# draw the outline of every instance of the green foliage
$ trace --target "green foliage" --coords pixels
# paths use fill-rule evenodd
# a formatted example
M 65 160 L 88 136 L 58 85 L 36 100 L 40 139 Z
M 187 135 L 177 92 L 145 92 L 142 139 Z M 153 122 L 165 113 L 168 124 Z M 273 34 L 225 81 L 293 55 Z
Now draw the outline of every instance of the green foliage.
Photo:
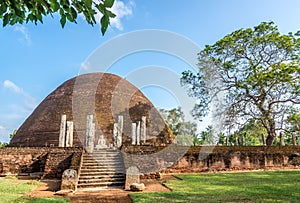
M 176 138 L 177 143 L 183 145 L 196 145 L 200 142 L 199 141 L 197 137 L 197 124 L 193 122 L 187 121 L 185 121 L 184 114 L 180 107 L 178 107 L 170 110 L 160 109 L 160 113 L 172 131 Z
M 3 26 L 9 25 L 20 24 L 31 22 L 37 24 L 38 22 L 43 23 L 43 17 L 50 15 L 52 16 L 56 13 L 60 15 L 60 22 L 62 27 L 64 27 L 67 21 L 73 23 L 77 23 L 77 18 L 79 14 L 82 14 L 88 24 L 93 25 L 97 23 L 95 17 L 98 11 L 103 15 L 100 21 L 101 25 L 101 31 L 103 35 L 106 31 L 110 22 L 110 19 L 116 16 L 109 9 L 114 5 L 114 0 L 103 0 L 99 1 L 87 0 L 83 1 L 73 0 L 42 0 L 32 1 L 10 0 L 0 0 L 0 18 L 3 22 Z
M 4 143 L 0 142 L 0 148 L 4 148 L 4 147 L 8 146 L 8 143 L 2 142 Z
M 176 202 L 188 202 L 192 203 L 203 202 L 300 202 L 300 193 L 299 189 L 300 185 L 300 177 L 298 171 L 271 171 L 269 172 L 254 172 L 232 173 L 202 174 L 182 174 L 177 176 L 183 180 L 171 180 L 166 183 L 165 184 L 172 189 L 172 192 L 150 193 L 131 193 L 130 196 L 134 202 L 144 203 L 157 202 L 165 203 Z
M 206 128 L 204 132 L 203 130 L 200 134 L 200 143 L 203 145 L 210 145 L 214 144 L 214 139 L 215 141 L 213 134 L 213 129 L 211 125 L 207 127 Z
M 290 132 L 300 132 L 300 114 L 299 110 L 295 109 L 292 109 L 290 114 L 287 117 L 286 121 L 288 128 L 287 130 Z
M 237 135 L 239 142 L 240 145 L 241 143 L 241 138 L 243 135 L 245 142 L 244 144 L 247 146 L 255 146 L 262 145 L 262 135 L 266 135 L 267 134 L 266 130 L 259 121 L 258 121 L 254 119 L 250 119 L 245 125 L 234 133 L 233 136 L 230 136 L 229 143 L 230 141 L 232 146 L 234 142 L 232 137 L 236 137 Z
M 281 34 L 273 22 L 264 22 L 254 28 L 240 29 L 226 36 L 212 45 L 206 45 L 204 49 L 198 54 L 199 65 L 199 72 L 195 74 L 190 71 L 183 72 L 181 82 L 188 88 L 191 95 L 198 98 L 198 102 L 194 109 L 193 115 L 200 119 L 207 115 L 213 105 L 219 110 L 219 116 L 224 116 L 232 122 L 239 123 L 253 119 L 260 122 L 267 132 L 267 144 L 272 145 L 276 136 L 276 131 L 282 129 L 282 120 L 286 117 L 286 113 L 295 105 L 300 105 L 300 45 L 299 32 L 295 34 L 290 33 L 286 35 Z M 224 101 L 217 107 L 214 102 L 220 99 Z
M 15 135 L 16 135 L 17 131 L 18 130 L 14 130 L 9 136 L 11 140 Z

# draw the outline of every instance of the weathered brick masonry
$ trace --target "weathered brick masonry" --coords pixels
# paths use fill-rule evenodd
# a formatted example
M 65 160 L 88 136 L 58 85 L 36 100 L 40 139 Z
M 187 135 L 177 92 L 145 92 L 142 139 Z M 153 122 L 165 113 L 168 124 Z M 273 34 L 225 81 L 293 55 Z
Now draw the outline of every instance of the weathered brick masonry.
M 210 147 L 169 147 L 169 148 L 154 146 L 127 146 L 122 148 L 125 167 L 137 166 L 143 174 L 142 177 L 147 178 L 158 178 L 158 172 L 165 173 L 191 173 L 211 171 L 244 170 L 282 168 L 300 168 L 300 146 L 246 147 L 226 147 L 222 146 Z M 42 178 L 49 179 L 50 178 L 60 179 L 64 170 L 71 169 L 79 170 L 82 153 L 82 148 L 61 148 L 55 147 L 51 148 L 17 147 L 0 148 L 0 174 L 4 175 L 9 174 L 14 174 L 39 172 L 43 172 Z
M 78 148 L 45 148 L 40 147 L 36 148 L 32 147 L 9 147 L 5 148 L 0 148 L 0 174 L 5 175 L 10 174 L 17 175 L 21 173 L 25 173 L 44 172 L 42 178 L 52 179 L 50 178 L 60 179 L 62 174 L 65 169 L 71 168 L 77 170 L 80 164 L 81 157 L 82 153 L 82 149 Z
M 154 158 L 153 154 L 157 154 L 163 151 L 164 147 L 142 146 L 129 146 L 123 148 L 124 160 L 126 167 L 129 167 L 135 165 L 140 169 L 142 173 L 144 169 L 159 168 L 161 173 L 191 173 L 211 171 L 242 170 L 286 168 L 300 168 L 300 146 L 285 146 L 281 147 L 277 146 L 267 147 L 254 146 L 244 147 L 227 147 L 223 146 L 207 147 L 209 146 L 203 147 L 199 146 L 186 148 L 182 147 L 174 147 L 164 151 L 163 155 L 158 155 Z M 181 152 L 185 155 L 180 156 Z M 177 160 L 173 157 L 179 157 Z M 153 156 L 150 158 L 146 158 L 149 156 Z M 137 153 L 141 156 L 136 156 Z

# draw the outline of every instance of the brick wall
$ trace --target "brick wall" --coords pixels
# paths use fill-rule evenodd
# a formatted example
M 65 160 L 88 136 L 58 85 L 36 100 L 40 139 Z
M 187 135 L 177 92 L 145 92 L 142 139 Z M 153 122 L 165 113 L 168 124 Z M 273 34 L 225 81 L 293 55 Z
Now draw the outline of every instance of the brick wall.
M 241 147 L 227 147 L 223 146 L 207 147 L 202 146 L 192 147 L 179 147 L 177 146 L 165 148 L 160 147 L 140 146 L 132 146 L 122 148 L 125 166 L 127 168 L 134 165 L 138 167 L 142 173 L 148 173 L 157 170 L 163 173 L 190 173 L 210 171 L 242 170 L 281 168 L 300 168 L 300 146 L 286 146 L 278 147 L 280 146 L 265 147 L 261 146 Z
M 77 170 L 80 163 L 80 158 L 82 153 L 82 149 L 78 148 L 45 148 L 16 147 L 8 147 L 6 148 L 0 148 L 0 175 L 6 175 L 10 174 L 13 175 L 17 175 L 21 173 L 26 173 L 43 172 L 43 178 L 60 178 L 64 170 L 70 168 L 70 167 Z
M 210 147 L 183 147 L 176 146 L 170 147 L 138 146 L 127 146 L 122 148 L 125 167 L 137 166 L 144 175 L 144 177 L 153 177 L 152 172 L 173 173 L 191 173 L 209 171 L 241 170 L 248 169 L 288 168 L 300 168 L 300 147 L 287 146 L 279 147 L 226 147 L 222 146 Z M 82 153 L 82 148 L 60 148 L 56 147 L 50 148 L 34 148 L 24 147 L 22 148 L 9 147 L 5 148 L 0 148 L 0 175 L 40 172 L 43 172 L 43 178 L 47 179 L 51 178 L 60 179 L 63 171 L 69 168 L 78 171 L 80 164 Z

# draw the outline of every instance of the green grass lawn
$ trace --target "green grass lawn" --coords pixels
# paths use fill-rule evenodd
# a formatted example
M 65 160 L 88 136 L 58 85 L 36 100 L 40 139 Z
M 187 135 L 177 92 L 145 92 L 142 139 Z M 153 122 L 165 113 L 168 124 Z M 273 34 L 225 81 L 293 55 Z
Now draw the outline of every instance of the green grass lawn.
M 169 202 L 300 202 L 300 171 L 270 171 L 268 172 L 253 172 L 231 173 L 203 174 L 187 174 L 177 175 L 183 180 L 171 180 L 166 183 L 167 186 L 172 189 L 172 192 L 154 193 L 131 193 L 130 196 L 136 203 L 148 203 L 156 202 L 160 203 Z
M 64 203 L 71 202 L 67 199 L 57 198 L 39 198 L 31 199 L 27 197 L 26 198 L 26 193 L 28 193 L 34 189 L 39 185 L 39 182 L 30 180 L 25 182 L 21 182 L 15 177 L 1 177 L 0 180 L 0 203 Z

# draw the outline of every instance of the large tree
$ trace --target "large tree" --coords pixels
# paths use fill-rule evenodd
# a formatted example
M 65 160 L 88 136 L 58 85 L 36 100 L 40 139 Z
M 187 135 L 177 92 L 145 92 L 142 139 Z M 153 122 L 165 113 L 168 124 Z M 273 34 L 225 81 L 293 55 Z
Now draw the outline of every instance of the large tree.
M 97 23 L 95 17 L 97 13 L 101 13 L 103 15 L 100 21 L 102 34 L 105 33 L 110 22 L 110 18 L 114 18 L 116 16 L 109 10 L 113 5 L 115 0 L 85 0 L 81 1 L 77 0 L 0 0 L 0 17 L 3 21 L 3 26 L 6 26 L 8 24 L 13 25 L 17 23 L 21 24 L 25 22 L 33 22 L 36 24 L 39 22 L 43 23 L 43 17 L 45 16 L 52 15 L 56 13 L 60 15 L 60 22 L 63 28 L 65 26 L 66 20 L 75 24 L 79 13 L 82 14 L 85 18 L 88 24 L 93 25 Z
M 199 62 L 199 70 L 196 74 L 190 71 L 184 71 L 182 78 L 182 84 L 188 87 L 191 94 L 199 99 L 199 103 L 196 104 L 194 111 L 194 116 L 201 118 L 207 115 L 214 102 L 221 99 L 220 105 L 214 107 L 218 114 L 235 123 L 246 123 L 250 118 L 259 121 L 266 130 L 267 134 L 266 144 L 270 146 L 274 142 L 277 130 L 282 129 L 282 125 L 287 113 L 292 106 L 300 104 L 300 69 L 299 64 L 300 42 L 299 38 L 300 32 L 285 34 L 281 34 L 273 22 L 264 22 L 253 28 L 243 29 L 237 30 L 226 36 L 212 45 L 206 45 L 204 49 L 200 51 L 198 56 Z
M 197 129 L 197 125 L 195 122 L 187 121 L 186 122 L 185 117 L 181 107 L 176 107 L 178 108 L 169 109 L 171 110 L 161 109 L 159 110 L 161 115 L 172 131 L 176 138 L 176 140 L 178 144 L 191 145 L 193 144 L 194 146 L 198 144 L 199 140 L 198 139 Z

